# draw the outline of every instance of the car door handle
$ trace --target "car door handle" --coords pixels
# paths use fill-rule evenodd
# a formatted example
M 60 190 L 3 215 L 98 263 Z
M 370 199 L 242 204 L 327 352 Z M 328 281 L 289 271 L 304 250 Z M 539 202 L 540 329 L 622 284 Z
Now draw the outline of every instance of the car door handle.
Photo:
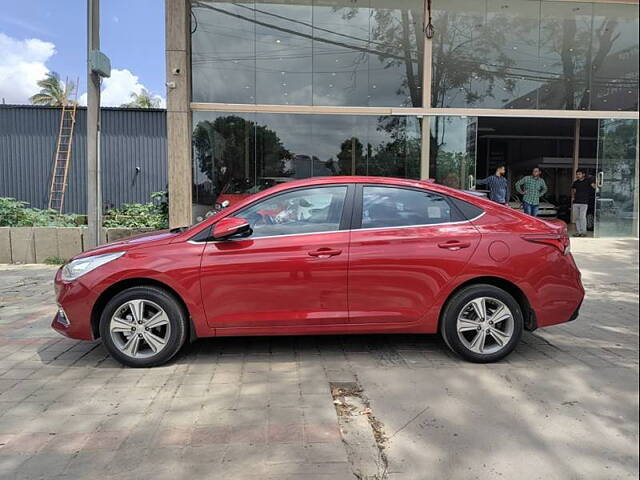
M 328 258 L 328 257 L 340 255 L 342 252 L 342 250 L 338 249 L 323 248 L 319 248 L 318 250 L 308 252 L 309 255 L 315 257 L 324 258 Z
M 453 251 L 458 250 L 465 248 L 467 248 L 471 246 L 471 242 L 464 242 L 455 240 L 451 240 L 446 242 L 438 243 L 438 248 L 453 250 Z

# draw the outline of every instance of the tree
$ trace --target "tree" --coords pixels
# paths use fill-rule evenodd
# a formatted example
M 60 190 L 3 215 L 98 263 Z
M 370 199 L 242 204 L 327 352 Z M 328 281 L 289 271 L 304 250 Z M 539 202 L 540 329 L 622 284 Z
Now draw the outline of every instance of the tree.
M 152 94 L 143 87 L 139 93 L 132 92 L 130 96 L 132 101 L 121 105 L 121 107 L 126 108 L 141 108 L 145 109 L 154 108 L 158 108 L 160 105 L 160 99 L 151 95 Z
M 37 82 L 38 86 L 41 88 L 40 92 L 30 97 L 31 103 L 35 105 L 52 106 L 58 107 L 68 105 L 73 102 L 69 97 L 76 87 L 74 82 L 70 81 L 63 83 L 60 79 L 59 74 L 55 72 L 48 72 L 45 78 Z

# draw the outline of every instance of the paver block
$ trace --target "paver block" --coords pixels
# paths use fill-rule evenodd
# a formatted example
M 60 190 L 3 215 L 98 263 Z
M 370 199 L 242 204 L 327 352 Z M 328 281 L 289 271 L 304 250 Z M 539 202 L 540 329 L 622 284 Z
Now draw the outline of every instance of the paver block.
M 77 227 L 68 227 L 66 228 L 58 228 L 57 233 L 59 257 L 63 259 L 67 260 L 80 253 L 83 251 L 82 235 L 85 228 Z
M 35 251 L 34 232 L 34 227 L 13 227 L 10 229 L 12 253 L 12 261 L 15 263 L 35 263 L 36 259 Z
M 11 246 L 10 227 L 0 227 L 0 263 L 11 263 L 12 261 Z
M 57 228 L 49 227 L 34 227 L 35 258 L 37 263 L 45 263 L 46 259 L 59 257 L 58 245 Z

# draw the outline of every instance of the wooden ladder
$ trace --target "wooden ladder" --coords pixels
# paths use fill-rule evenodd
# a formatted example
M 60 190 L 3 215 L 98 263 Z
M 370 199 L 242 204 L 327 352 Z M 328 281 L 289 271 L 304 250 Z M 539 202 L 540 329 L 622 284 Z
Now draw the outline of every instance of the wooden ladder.
M 51 178 L 48 203 L 48 208 L 57 211 L 58 215 L 62 213 L 65 193 L 67 186 L 73 136 L 76 119 L 77 105 L 76 100 L 67 105 L 63 105 L 61 113 L 59 133 L 58 137 Z

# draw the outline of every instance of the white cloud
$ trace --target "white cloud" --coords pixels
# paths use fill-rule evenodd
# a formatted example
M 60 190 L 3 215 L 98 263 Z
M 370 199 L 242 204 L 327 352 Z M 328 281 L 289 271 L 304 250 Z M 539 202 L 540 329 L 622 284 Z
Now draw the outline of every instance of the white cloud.
M 131 93 L 139 94 L 145 86 L 139 81 L 139 77 L 135 75 L 127 69 L 112 69 L 110 77 L 104 79 L 102 83 L 101 100 L 101 106 L 108 106 L 117 107 L 122 105 L 131 101 Z M 159 99 L 161 108 L 165 108 L 166 104 L 165 99 L 159 95 L 153 95 L 153 97 Z M 79 103 L 86 106 L 87 94 L 85 93 L 80 96 Z
M 33 38 L 32 39 L 18 40 L 0 32 L 0 101 L 3 97 L 6 103 L 29 103 L 29 97 L 41 90 L 37 85 L 37 81 L 41 80 L 49 70 L 45 64 L 56 52 L 54 44 Z

